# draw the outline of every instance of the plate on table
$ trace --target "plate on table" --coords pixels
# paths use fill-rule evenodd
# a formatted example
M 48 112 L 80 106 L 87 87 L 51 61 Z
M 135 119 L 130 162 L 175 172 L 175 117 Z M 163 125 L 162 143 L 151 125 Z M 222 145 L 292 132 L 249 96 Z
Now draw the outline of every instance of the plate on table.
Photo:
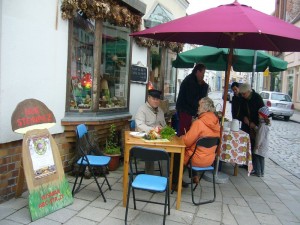
M 144 132 L 130 132 L 130 135 L 137 138 L 141 138 L 145 136 L 146 133 Z

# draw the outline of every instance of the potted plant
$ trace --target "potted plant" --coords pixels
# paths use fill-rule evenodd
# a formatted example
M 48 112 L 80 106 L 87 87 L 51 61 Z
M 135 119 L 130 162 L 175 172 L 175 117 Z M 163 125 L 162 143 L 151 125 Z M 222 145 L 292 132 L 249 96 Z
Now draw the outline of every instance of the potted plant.
M 111 171 L 116 170 L 119 166 L 119 162 L 121 154 L 121 150 L 120 146 L 117 145 L 116 140 L 116 126 L 113 124 L 112 123 L 109 130 L 109 134 L 106 140 L 106 144 L 104 150 L 104 154 L 111 157 L 111 160 L 109 164 L 109 170 Z

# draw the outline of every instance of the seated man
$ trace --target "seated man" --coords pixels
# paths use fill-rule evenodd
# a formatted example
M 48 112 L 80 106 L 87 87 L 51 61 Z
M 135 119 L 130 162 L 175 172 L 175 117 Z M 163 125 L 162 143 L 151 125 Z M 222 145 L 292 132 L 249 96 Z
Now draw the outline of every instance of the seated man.
M 147 102 L 138 108 L 135 118 L 136 130 L 140 132 L 144 132 L 148 133 L 149 131 L 154 129 L 156 131 L 167 125 L 166 124 L 164 114 L 164 113 L 160 107 L 161 91 L 152 89 L 153 90 L 148 90 L 148 93 Z M 146 162 L 145 165 L 145 169 L 146 173 L 148 173 L 153 174 L 154 168 L 154 164 L 152 163 Z
M 144 132 L 148 133 L 150 130 L 155 129 L 159 129 L 165 126 L 166 126 L 166 124 L 164 114 L 162 110 L 159 106 L 160 105 L 161 91 L 152 89 L 154 90 L 148 90 L 148 95 L 146 103 L 139 107 L 135 116 L 136 130 L 141 132 L 145 131 Z

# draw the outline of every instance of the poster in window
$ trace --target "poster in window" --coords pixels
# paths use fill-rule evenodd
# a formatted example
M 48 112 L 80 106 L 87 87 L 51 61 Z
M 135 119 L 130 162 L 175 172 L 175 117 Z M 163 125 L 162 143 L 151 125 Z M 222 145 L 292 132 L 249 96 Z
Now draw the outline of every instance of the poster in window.
M 29 149 L 33 167 L 34 173 L 35 178 L 38 179 L 43 177 L 48 176 L 56 172 L 56 167 L 54 161 L 50 140 L 48 136 L 46 135 L 47 136 L 42 136 L 30 138 L 28 141 L 29 141 Z
M 115 84 L 115 96 L 118 97 L 124 97 L 125 92 L 124 94 L 125 89 L 124 91 L 125 87 L 124 89 L 124 84 Z

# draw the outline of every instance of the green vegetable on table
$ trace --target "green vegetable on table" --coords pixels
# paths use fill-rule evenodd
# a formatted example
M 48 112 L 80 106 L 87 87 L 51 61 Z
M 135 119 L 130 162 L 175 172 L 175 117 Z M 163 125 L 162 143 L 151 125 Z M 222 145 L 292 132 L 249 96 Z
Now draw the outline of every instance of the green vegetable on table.
M 169 126 L 165 126 L 160 132 L 161 137 L 162 139 L 166 139 L 170 140 L 172 137 L 176 135 L 176 134 L 175 130 L 171 127 Z

